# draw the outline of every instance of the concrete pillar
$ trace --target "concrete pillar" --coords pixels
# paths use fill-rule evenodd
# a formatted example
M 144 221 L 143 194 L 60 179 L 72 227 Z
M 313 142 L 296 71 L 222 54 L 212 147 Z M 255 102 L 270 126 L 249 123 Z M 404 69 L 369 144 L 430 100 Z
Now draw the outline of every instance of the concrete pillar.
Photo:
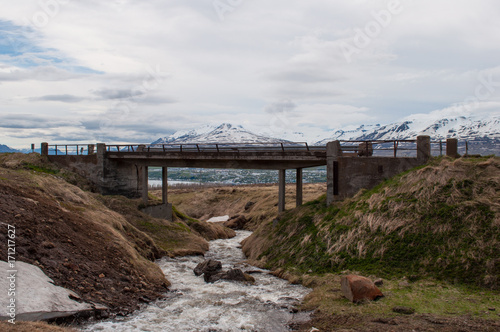
M 302 205 L 303 201 L 303 173 L 301 168 L 298 168 L 296 171 L 296 205 L 297 207 Z
M 278 209 L 279 213 L 285 211 L 285 200 L 286 180 L 286 170 L 284 169 L 280 169 L 279 172 L 279 184 L 278 182 L 279 190 L 279 194 Z
M 93 155 L 95 151 L 95 145 L 93 144 L 89 144 L 88 147 L 88 155 Z
M 163 204 L 167 204 L 168 202 L 168 168 L 166 167 L 162 167 L 162 200 Z
M 457 158 L 458 156 L 458 140 L 453 138 L 448 138 L 446 141 L 446 156 L 452 157 L 453 158 Z
M 41 142 L 41 155 L 43 155 L 47 156 L 49 153 L 49 149 L 48 144 L 47 142 L 43 142 L 42 144 Z
M 143 203 L 146 204 L 148 203 L 148 166 L 142 166 L 141 168 L 142 190 L 142 194 L 141 192 Z
M 427 162 L 431 158 L 431 153 L 430 136 L 418 136 L 417 139 L 417 160 L 422 163 L 423 163 Z
M 339 183 L 338 174 L 338 157 L 342 155 L 341 147 L 339 141 L 328 142 L 326 147 L 327 157 L 327 205 L 331 205 L 339 194 L 338 189 L 338 181 Z

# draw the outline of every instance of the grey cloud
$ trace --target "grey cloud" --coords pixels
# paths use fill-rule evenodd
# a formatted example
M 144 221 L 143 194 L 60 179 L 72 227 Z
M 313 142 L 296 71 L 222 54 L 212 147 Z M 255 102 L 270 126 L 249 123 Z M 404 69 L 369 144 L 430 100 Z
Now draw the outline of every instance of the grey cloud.
M 64 95 L 49 95 L 38 97 L 30 98 L 30 100 L 35 101 L 58 101 L 68 103 L 74 103 L 86 100 L 86 98 L 67 94 L 62 94 Z
M 27 129 L 50 128 L 55 128 L 65 126 L 71 126 L 75 124 L 75 122 L 58 119 L 50 117 L 42 117 L 37 115 L 29 114 L 19 114 L 15 115 L 0 115 L 0 128 L 21 129 Z M 78 121 L 76 124 L 80 124 Z
M 285 113 L 291 111 L 297 107 L 297 104 L 290 100 L 284 100 L 276 102 L 270 104 L 265 107 L 265 112 L 273 114 L 278 113 Z
M 304 83 L 331 82 L 335 82 L 340 81 L 345 79 L 345 78 L 336 74 L 328 72 L 323 68 L 306 68 L 302 69 L 294 69 L 277 72 L 268 75 L 268 78 L 274 81 L 286 81 Z
M 110 89 L 105 88 L 93 91 L 92 92 L 93 94 L 101 98 L 106 100 L 119 99 L 124 99 L 131 98 L 143 95 L 144 93 L 143 91 L 139 91 L 130 89 Z

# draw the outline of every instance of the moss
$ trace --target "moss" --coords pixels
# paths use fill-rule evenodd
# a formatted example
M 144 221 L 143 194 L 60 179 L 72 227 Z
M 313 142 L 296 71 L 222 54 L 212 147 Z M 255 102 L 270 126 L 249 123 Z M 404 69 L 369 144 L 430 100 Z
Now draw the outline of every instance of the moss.
M 29 163 L 25 163 L 24 166 L 26 168 L 33 171 L 43 173 L 50 174 L 54 175 L 59 173 L 60 171 L 56 169 L 48 167 L 40 166 Z

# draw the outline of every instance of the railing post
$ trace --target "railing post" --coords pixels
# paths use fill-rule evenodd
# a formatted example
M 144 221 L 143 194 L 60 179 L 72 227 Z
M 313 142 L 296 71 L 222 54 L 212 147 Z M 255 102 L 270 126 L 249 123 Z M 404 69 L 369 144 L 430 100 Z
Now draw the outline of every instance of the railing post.
M 43 155 L 48 156 L 49 152 L 49 146 L 47 142 L 43 142 L 42 144 L 41 142 L 41 155 Z
M 431 155 L 430 136 L 424 135 L 422 136 L 418 136 L 417 139 L 417 160 L 422 163 L 426 162 L 430 159 Z

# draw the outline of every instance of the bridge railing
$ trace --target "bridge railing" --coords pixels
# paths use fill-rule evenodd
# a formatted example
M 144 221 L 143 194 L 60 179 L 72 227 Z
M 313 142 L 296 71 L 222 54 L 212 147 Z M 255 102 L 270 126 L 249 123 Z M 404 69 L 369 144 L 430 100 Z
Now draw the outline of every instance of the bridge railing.
M 91 155 L 95 153 L 95 144 L 55 144 L 53 145 L 48 145 L 48 155 Z
M 304 142 L 285 142 L 281 143 L 244 143 L 240 144 L 228 143 L 214 143 L 170 144 L 133 145 L 106 145 L 106 152 L 116 152 L 120 153 L 139 152 L 170 153 L 176 152 L 181 153 L 211 153 L 234 152 L 238 153 L 243 152 L 291 152 L 324 151 L 326 147 L 316 146 L 311 146 Z
M 412 151 L 408 154 L 416 154 L 417 149 L 416 144 L 417 140 L 340 140 L 341 149 L 345 155 L 370 156 L 374 154 L 398 157 L 398 152 L 407 151 Z

